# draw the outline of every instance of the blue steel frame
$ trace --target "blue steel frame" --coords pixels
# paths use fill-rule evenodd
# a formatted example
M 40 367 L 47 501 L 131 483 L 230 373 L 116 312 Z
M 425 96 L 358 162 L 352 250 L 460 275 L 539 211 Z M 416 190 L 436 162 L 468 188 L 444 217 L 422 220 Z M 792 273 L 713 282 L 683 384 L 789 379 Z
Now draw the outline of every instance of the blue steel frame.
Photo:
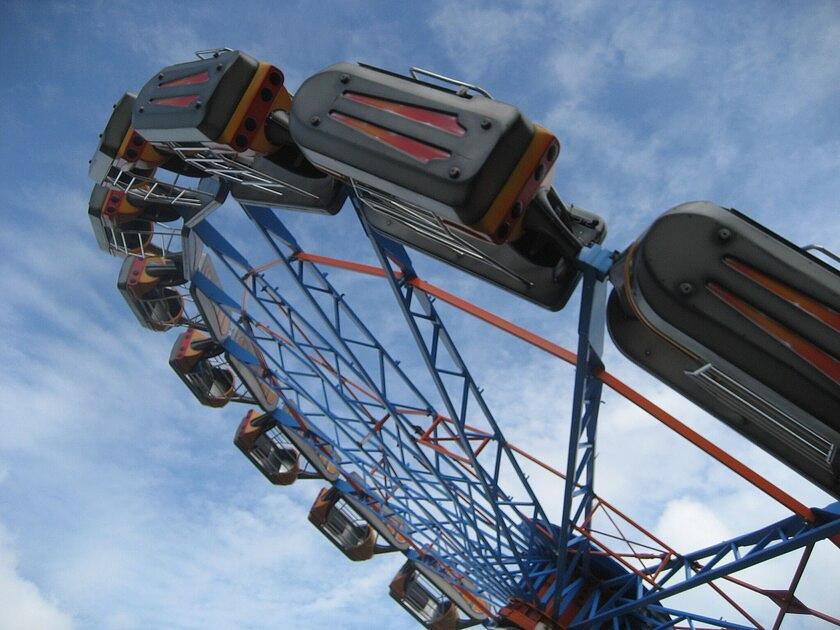
M 817 517 L 816 523 L 811 523 L 799 516 L 794 515 L 760 529 L 700 550 L 674 558 L 665 564 L 655 565 L 645 570 L 646 577 L 657 574 L 661 576 L 649 581 L 639 575 L 631 574 L 610 580 L 603 585 L 614 590 L 614 594 L 602 603 L 596 596 L 569 628 L 588 628 L 683 592 L 779 556 L 813 544 L 818 541 L 836 536 L 840 531 L 840 502 L 835 502 L 823 509 L 811 508 Z M 689 613 L 679 612 L 685 619 L 698 619 Z M 727 622 L 715 621 L 723 627 L 744 627 L 732 625 L 721 625 Z
M 333 390 L 345 404 L 345 413 L 333 406 L 318 404 L 317 413 L 326 418 L 340 431 L 333 437 L 322 431 L 324 438 L 333 440 L 346 459 L 335 462 L 346 476 L 355 471 L 373 485 L 370 472 L 381 460 L 369 457 L 378 445 L 388 462 L 402 468 L 391 472 L 395 480 L 389 489 L 395 510 L 405 518 L 412 537 L 420 536 L 424 530 L 433 534 L 426 537 L 427 545 L 436 549 L 436 555 L 459 571 L 468 574 L 481 590 L 478 594 L 491 599 L 497 605 L 504 604 L 528 577 L 525 551 L 531 539 L 520 529 L 522 503 L 508 500 L 497 483 L 490 485 L 436 453 L 431 460 L 413 440 L 414 421 L 404 411 L 420 412 L 431 418 L 441 417 L 408 378 L 318 269 L 309 262 L 295 260 L 294 255 L 300 248 L 271 210 L 245 205 L 245 211 L 271 245 L 279 263 L 286 267 L 337 341 L 337 347 L 311 327 L 280 294 L 208 221 L 195 226 L 195 232 L 238 278 L 252 299 L 262 306 L 276 328 L 288 339 L 295 341 L 294 327 L 284 323 L 270 312 L 271 307 L 281 307 L 298 327 L 306 329 L 311 341 L 296 341 L 296 358 L 310 366 L 306 373 L 275 360 L 275 367 L 285 375 L 287 398 L 290 391 L 313 402 L 299 378 L 316 377 L 331 385 L 335 378 L 305 357 L 312 348 L 334 357 L 336 374 L 350 374 L 377 396 L 360 404 L 340 382 Z M 208 286 L 209 281 L 198 273 L 192 280 L 237 322 L 245 314 L 241 305 L 219 287 Z M 391 435 L 399 449 L 386 447 L 387 422 L 374 431 L 347 434 L 347 426 L 371 425 L 360 410 L 376 409 L 394 422 L 399 431 Z M 417 402 L 396 404 L 387 397 L 386 364 L 390 373 L 412 389 Z M 367 371 L 352 345 L 377 351 L 378 376 Z M 473 452 L 470 439 L 490 437 L 484 434 L 477 435 L 461 430 L 460 440 L 465 453 Z M 236 324 L 259 345 L 272 341 Z M 325 309 L 312 295 L 317 292 L 328 296 L 333 307 Z M 409 482 L 424 497 L 400 495 Z M 473 459 L 470 471 L 484 471 Z M 411 466 L 412 461 L 422 462 L 421 466 Z M 431 503 L 435 514 L 428 514 Z
M 612 260 L 610 253 L 595 245 L 582 251 L 576 262 L 582 273 L 582 292 L 578 328 L 578 346 L 566 471 L 564 488 L 563 513 L 557 547 L 556 571 L 554 584 L 547 596 L 553 598 L 552 616 L 557 617 L 562 610 L 562 604 L 574 597 L 589 577 L 589 539 L 582 536 L 575 537 L 576 526 L 590 522 L 594 496 L 595 450 L 598 418 L 603 384 L 598 376 L 605 368 L 602 360 L 605 324 L 606 292 L 605 282 Z M 570 563 L 568 550 L 573 544 L 577 550 Z M 580 574 L 576 580 L 571 579 L 576 570 Z
M 385 504 L 403 519 L 407 536 L 422 543 L 421 548 L 470 579 L 471 591 L 499 607 L 514 597 L 528 601 L 557 617 L 585 583 L 589 573 L 591 540 L 578 532 L 588 527 L 594 496 L 594 465 L 598 409 L 600 405 L 605 300 L 610 254 L 601 248 L 587 248 L 577 261 L 583 276 L 576 374 L 561 526 L 552 526 L 435 309 L 432 298 L 411 284 L 416 275 L 405 248 L 369 229 L 356 198 L 352 200 L 455 429 L 457 441 L 468 464 L 459 466 L 437 452 L 430 456 L 416 439 L 418 417 L 441 418 L 435 409 L 315 265 L 295 257 L 302 248 L 270 208 L 242 206 L 291 277 L 330 334 L 331 340 L 320 334 L 243 255 L 204 219 L 193 228 L 201 241 L 217 255 L 284 338 L 283 343 L 253 328 L 253 313 L 197 271 L 192 278 L 262 350 L 276 344 L 276 356 L 270 356 L 273 387 L 307 419 L 307 430 L 336 447 L 333 460 L 345 478 L 359 479 L 363 492 Z M 817 511 L 818 523 L 809 523 L 795 516 L 729 541 L 649 567 L 638 574 L 628 572 L 603 583 L 613 593 L 607 599 L 596 591 L 569 627 L 584 628 L 609 622 L 626 628 L 629 615 L 658 627 L 669 627 L 682 620 L 712 623 L 725 628 L 749 627 L 660 606 L 663 599 L 830 536 L 840 533 L 840 507 L 836 504 Z M 504 462 L 517 476 L 526 498 L 514 499 L 500 488 Z M 260 360 L 227 338 L 224 348 L 246 362 L 260 368 Z M 492 471 L 479 464 L 476 439 L 492 444 Z M 394 379 L 411 391 L 412 402 L 396 402 L 390 398 Z M 303 431 L 296 418 L 278 409 L 274 414 L 285 427 Z M 374 350 L 377 369 L 369 369 L 354 348 Z M 550 533 L 552 551 L 546 556 L 545 541 L 530 524 L 543 524 Z M 301 381 L 317 378 L 325 394 L 319 398 Z M 477 432 L 469 425 L 477 413 L 491 430 Z M 371 393 L 361 399 L 348 384 L 353 378 Z M 537 588 L 552 573 L 555 583 L 538 597 Z M 440 352 L 449 354 L 449 367 L 440 366 Z M 423 335 L 423 323 L 432 335 Z M 341 400 L 341 409 L 330 400 Z

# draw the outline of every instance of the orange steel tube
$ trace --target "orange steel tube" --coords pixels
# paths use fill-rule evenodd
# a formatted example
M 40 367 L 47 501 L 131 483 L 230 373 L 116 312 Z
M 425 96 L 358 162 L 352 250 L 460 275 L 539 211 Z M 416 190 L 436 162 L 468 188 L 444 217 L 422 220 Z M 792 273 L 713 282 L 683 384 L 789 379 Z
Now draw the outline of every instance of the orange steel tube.
M 794 513 L 811 522 L 817 519 L 808 507 L 695 431 L 613 375 L 605 371 L 599 377 L 603 383 L 680 435 Z M 423 280 L 415 278 L 410 282 L 413 286 L 554 356 L 576 366 L 576 354 L 530 331 Z M 297 259 L 384 278 L 385 272 L 379 267 L 301 252 L 296 255 Z M 840 547 L 840 535 L 832 539 Z

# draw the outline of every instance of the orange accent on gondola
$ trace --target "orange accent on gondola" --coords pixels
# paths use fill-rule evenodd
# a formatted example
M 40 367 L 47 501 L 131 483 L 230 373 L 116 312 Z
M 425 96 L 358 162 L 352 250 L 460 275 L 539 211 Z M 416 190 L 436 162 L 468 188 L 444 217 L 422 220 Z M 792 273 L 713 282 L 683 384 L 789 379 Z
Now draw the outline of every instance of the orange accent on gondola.
M 710 292 L 737 312 L 762 330 L 768 335 L 786 347 L 836 383 L 840 384 L 840 361 L 814 344 L 716 283 L 710 281 L 706 286 Z
M 451 158 L 450 152 L 362 120 L 354 117 L 337 112 L 331 112 L 330 117 L 340 123 L 356 130 L 363 134 L 396 150 L 420 162 L 425 164 L 433 160 Z
M 750 266 L 737 259 L 728 256 L 723 259 L 725 264 L 742 275 L 748 278 L 831 328 L 836 332 L 840 332 L 840 312 L 837 311 L 817 300 L 808 296 L 794 288 Z
M 444 132 L 457 136 L 464 136 L 466 132 L 465 128 L 459 123 L 457 115 L 442 112 L 421 107 L 414 106 L 389 100 L 353 92 L 344 92 L 343 97 L 349 100 L 392 113 L 401 117 L 430 126 Z

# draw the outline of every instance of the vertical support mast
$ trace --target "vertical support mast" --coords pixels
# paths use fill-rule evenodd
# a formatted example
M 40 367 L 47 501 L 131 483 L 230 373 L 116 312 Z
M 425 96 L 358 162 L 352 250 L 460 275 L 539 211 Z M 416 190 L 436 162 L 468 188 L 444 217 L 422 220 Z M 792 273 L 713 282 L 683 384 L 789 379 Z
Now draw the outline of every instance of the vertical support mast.
M 597 425 L 603 383 L 598 377 L 605 370 L 602 359 L 605 324 L 606 288 L 605 280 L 612 261 L 609 252 L 596 245 L 581 251 L 576 263 L 583 273 L 583 284 L 578 329 L 579 335 L 568 452 L 564 489 L 563 512 L 557 550 L 552 617 L 558 618 L 565 608 L 564 602 L 570 601 L 582 585 L 588 572 L 588 538 L 574 535 L 575 526 L 587 527 L 591 518 L 594 490 L 595 452 Z M 570 546 L 577 547 L 572 562 L 568 560 Z M 571 576 L 579 567 L 581 579 L 572 581 Z

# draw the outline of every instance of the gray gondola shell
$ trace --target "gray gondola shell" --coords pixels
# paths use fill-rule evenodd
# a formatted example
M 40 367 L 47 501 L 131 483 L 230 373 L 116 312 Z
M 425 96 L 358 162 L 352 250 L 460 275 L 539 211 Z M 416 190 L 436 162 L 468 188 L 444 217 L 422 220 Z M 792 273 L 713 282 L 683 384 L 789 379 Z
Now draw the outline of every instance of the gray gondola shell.
M 840 273 L 741 214 L 705 201 L 683 204 L 663 215 L 631 246 L 611 272 L 615 288 L 608 304 L 608 326 L 614 342 L 627 357 L 829 492 L 840 497 L 840 413 L 840 321 Z

